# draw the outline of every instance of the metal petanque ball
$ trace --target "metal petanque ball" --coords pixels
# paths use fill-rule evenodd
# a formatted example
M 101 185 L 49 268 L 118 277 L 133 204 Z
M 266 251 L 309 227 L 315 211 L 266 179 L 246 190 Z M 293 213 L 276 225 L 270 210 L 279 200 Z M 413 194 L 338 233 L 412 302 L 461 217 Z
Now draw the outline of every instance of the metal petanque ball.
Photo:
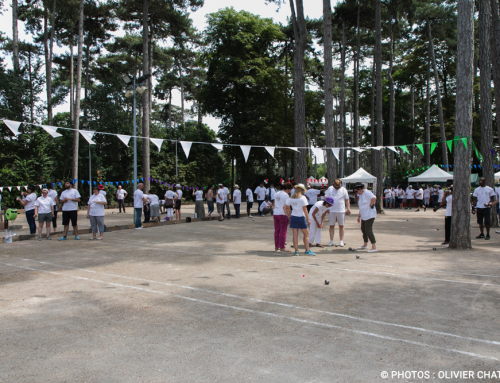
M 361 257 L 358 255 L 356 255 L 356 259 L 359 259 Z
M 437 228 L 438 231 L 441 229 Z
M 325 280 L 325 285 L 329 285 L 330 281 L 329 283 L 329 280 Z
M 436 250 L 435 246 L 433 249 L 434 250 Z

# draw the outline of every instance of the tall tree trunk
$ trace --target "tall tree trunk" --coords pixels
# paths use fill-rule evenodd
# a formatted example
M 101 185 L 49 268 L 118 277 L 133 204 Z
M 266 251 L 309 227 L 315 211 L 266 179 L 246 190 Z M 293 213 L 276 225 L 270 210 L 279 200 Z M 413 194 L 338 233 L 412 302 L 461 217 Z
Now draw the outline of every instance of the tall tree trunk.
M 34 101 L 33 80 L 32 77 L 32 51 L 30 47 L 28 54 L 29 75 L 30 89 L 30 123 L 34 124 L 34 108 L 35 110 Z
M 430 67 L 431 63 L 429 58 L 427 61 L 427 69 L 426 92 L 426 119 L 425 132 L 425 142 L 430 144 Z M 430 166 L 430 145 L 425 145 L 425 158 L 426 166 Z M 445 144 L 446 146 L 446 141 Z
M 182 73 L 181 69 L 179 68 L 180 87 L 181 95 L 181 124 L 182 128 L 185 128 L 185 116 L 184 97 L 184 85 Z
M 371 90 L 372 88 L 371 97 L 371 120 L 370 118 L 371 126 L 371 147 L 375 146 L 376 131 L 375 128 L 375 99 L 376 77 L 376 72 L 375 57 L 373 61 L 372 71 L 372 75 Z M 375 151 L 370 149 L 371 163 L 370 170 L 373 175 L 376 171 L 375 160 L 376 162 L 375 155 Z
M 88 100 L 88 96 L 90 81 L 89 77 L 90 55 L 90 47 L 91 46 L 87 45 L 85 53 L 86 59 L 85 68 L 85 72 L 84 89 L 85 87 L 84 96 L 83 108 L 84 116 L 84 121 L 87 122 L 88 110 L 87 112 Z
M 455 136 L 470 137 L 472 125 L 473 81 L 474 39 L 474 3 L 468 0 L 457 0 L 457 42 L 456 109 Z M 461 249 L 471 249 L 470 216 L 470 159 L 472 142 L 469 138 L 467 148 L 461 142 L 456 146 L 455 151 L 453 204 L 450 248 Z
M 390 47 L 390 51 L 388 75 L 389 79 L 390 103 L 389 130 L 389 138 L 390 146 L 394 146 L 395 124 L 395 103 L 394 80 L 392 75 L 393 71 L 394 51 L 394 40 L 392 26 L 392 16 L 391 11 L 389 6 L 388 8 L 389 29 Z M 389 164 L 388 168 L 391 181 L 391 185 L 393 182 L 392 169 L 394 165 L 394 152 L 389 150 Z
M 70 118 L 72 122 L 73 124 L 74 122 L 74 94 L 75 96 L 74 89 L 74 60 L 73 47 L 73 43 L 70 43 L 70 54 L 69 63 L 70 61 L 69 67 L 70 95 Z
M 353 143 L 353 147 L 359 147 L 360 126 L 359 123 L 359 74 L 360 52 L 360 3 L 358 0 L 357 19 L 357 48 L 355 61 L 354 76 L 354 113 L 353 136 L 354 134 Z M 355 151 L 352 151 L 354 163 L 354 170 L 356 171 L 359 167 L 359 153 Z
M 427 19 L 427 26 L 429 42 L 429 50 L 431 57 L 433 67 L 435 82 L 437 102 L 439 119 L 441 139 L 442 143 L 442 149 L 443 163 L 447 168 L 448 164 L 448 159 L 446 139 L 446 134 L 444 124 L 441 95 L 440 89 L 439 74 L 437 67 L 433 42 L 430 25 Z
M 382 61 L 381 38 L 381 0 L 376 0 L 375 5 L 375 51 L 376 73 L 376 112 L 377 128 L 376 126 L 377 134 L 377 146 L 383 146 L 383 124 L 382 107 L 383 103 L 382 94 Z M 377 199 L 376 206 L 379 213 L 382 211 L 383 187 L 383 175 L 384 165 L 383 160 L 384 150 L 375 150 L 375 165 L 376 171 L 374 175 L 377 177 L 377 182 L 376 195 Z
M 73 150 L 72 179 L 77 180 L 78 178 L 78 165 L 79 143 L 79 127 L 80 105 L 81 92 L 82 72 L 83 41 L 83 31 L 84 9 L 84 0 L 80 0 L 79 5 L 79 13 L 78 36 L 78 48 L 77 71 L 75 103 L 74 114 L 74 130 Z M 78 182 L 76 182 L 75 187 L 78 188 Z
M 12 0 L 12 15 L 13 37 L 13 64 L 14 70 L 17 74 L 20 71 L 19 56 L 18 30 L 18 0 Z
M 294 59 L 294 120 L 295 146 L 301 147 L 300 154 L 296 153 L 297 170 L 295 176 L 295 182 L 307 183 L 307 149 L 303 148 L 306 146 L 306 130 L 305 107 L 305 88 L 304 65 L 304 57 L 307 40 L 307 30 L 304 15 L 303 0 L 294 0 L 290 0 L 290 4 L 292 16 L 292 22 L 295 40 Z
M 413 78 L 410 87 L 410 92 L 411 112 L 411 120 L 412 140 L 416 139 L 415 138 L 415 110 L 414 105 L 415 107 L 414 100 L 414 99 Z M 413 156 L 413 144 L 412 146 L 411 154 L 410 159 L 412 163 L 414 159 Z M 403 155 L 405 154 L 404 152 Z
M 345 130 L 346 123 L 345 122 L 345 44 L 345 21 L 343 21 L 342 26 L 342 36 L 341 59 L 341 69 L 340 73 L 341 79 L 340 109 L 340 113 L 339 120 L 340 124 L 339 128 L 339 132 L 342 138 L 342 147 L 346 147 L 345 146 L 345 141 L 346 137 Z M 342 155 L 341 172 L 341 177 L 345 177 L 345 168 L 346 164 L 345 157 L 345 149 L 343 148 L 341 150 Z
M 172 127 L 172 89 L 170 89 L 169 92 L 169 106 L 168 110 L 169 116 L 169 129 L 173 128 Z
M 500 65 L 497 64 L 500 62 L 500 13 L 498 0 L 491 0 L 492 20 L 492 29 L 490 38 L 491 46 L 490 58 L 494 83 L 494 88 L 495 96 L 497 131 L 498 129 L 498 142 L 500 145 Z
M 491 80 L 490 57 L 490 40 L 491 18 L 491 5 L 490 0 L 479 0 L 479 38 L 480 70 L 480 110 L 481 132 L 481 152 L 483 156 L 482 170 L 487 185 L 494 188 L 495 184 L 494 175 L 494 157 L 490 152 L 494 149 L 491 104 L 492 104 L 491 93 Z M 498 226 L 497 214 L 492 213 L 491 216 L 492 226 Z
M 150 78 L 148 78 L 145 83 L 147 89 L 143 95 L 143 104 L 142 129 L 143 143 L 142 175 L 144 179 L 144 190 L 149 190 L 150 186 L 149 176 L 150 178 L 150 144 L 149 139 L 150 133 L 149 129 L 150 113 L 149 107 L 150 103 L 150 97 L 149 93 L 150 85 Z M 148 27 L 149 9 L 149 0 L 143 0 L 143 32 L 142 30 L 143 38 L 143 70 L 144 74 L 148 74 L 149 68 L 149 47 L 148 43 L 149 37 Z
M 333 125 L 333 73 L 332 50 L 332 19 L 331 0 L 323 0 L 323 23 L 324 59 L 324 88 L 325 110 L 325 131 L 326 147 L 335 147 L 335 133 Z M 337 177 L 336 166 L 337 168 L 336 160 L 333 154 L 332 150 L 327 150 L 327 178 L 331 184 Z
M 46 77 L 47 112 L 48 122 L 51 126 L 53 122 L 52 101 L 52 68 L 53 54 L 54 32 L 55 34 L 54 20 L 56 9 L 56 0 L 52 0 L 52 7 L 50 17 L 50 27 L 51 25 L 50 37 L 48 34 L 48 11 L 45 6 L 44 21 L 44 42 Z

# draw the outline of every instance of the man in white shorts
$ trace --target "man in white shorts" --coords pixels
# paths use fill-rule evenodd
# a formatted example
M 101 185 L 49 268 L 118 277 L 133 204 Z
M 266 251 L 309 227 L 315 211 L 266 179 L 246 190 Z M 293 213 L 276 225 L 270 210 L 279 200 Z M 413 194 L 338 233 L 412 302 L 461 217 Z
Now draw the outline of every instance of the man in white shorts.
M 330 208 L 329 219 L 329 223 L 330 227 L 329 231 L 330 235 L 330 241 L 328 246 L 333 246 L 334 244 L 335 223 L 337 222 L 339 226 L 339 236 L 340 240 L 339 244 L 340 248 L 344 246 L 344 235 L 345 215 L 350 215 L 350 204 L 348 192 L 342 185 L 340 180 L 337 178 L 325 193 L 325 198 L 332 198 L 334 202 L 333 206 Z

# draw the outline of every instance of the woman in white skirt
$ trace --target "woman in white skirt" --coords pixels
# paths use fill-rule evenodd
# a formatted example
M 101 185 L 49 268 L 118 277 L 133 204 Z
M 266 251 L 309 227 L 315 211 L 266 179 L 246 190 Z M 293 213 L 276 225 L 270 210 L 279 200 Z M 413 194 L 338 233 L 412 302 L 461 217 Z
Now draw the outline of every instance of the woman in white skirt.
M 101 194 L 99 194 L 99 190 L 97 185 L 93 187 L 93 193 L 90 197 L 88 203 L 87 215 L 87 219 L 90 219 L 92 234 L 91 240 L 103 240 L 104 224 L 105 206 L 107 205 L 106 198 Z M 96 234 L 99 229 L 100 236 L 96 239 Z
M 195 198 L 195 213 L 197 218 L 200 219 L 205 218 L 205 214 L 203 198 L 203 191 L 201 187 L 194 189 L 192 194 Z
M 315 256 L 316 254 L 309 249 L 309 233 L 308 226 L 310 222 L 309 216 L 307 211 L 308 201 L 304 195 L 306 191 L 304 184 L 299 184 L 294 187 L 294 194 L 289 198 L 287 200 L 284 206 L 285 213 L 290 220 L 290 226 L 293 230 L 293 243 L 295 251 L 294 255 L 299 257 L 298 244 L 298 240 L 299 230 L 301 230 L 303 234 L 303 240 L 306 252 L 305 255 Z
M 321 243 L 321 237 L 323 226 L 325 219 L 326 215 L 330 212 L 330 207 L 333 206 L 334 202 L 333 198 L 327 197 L 322 201 L 317 201 L 312 207 L 309 212 L 310 225 L 309 246 L 313 246 L 315 241 L 317 247 L 323 248 L 324 247 Z
M 160 222 L 161 219 L 160 214 L 160 205 L 158 196 L 151 190 L 149 190 L 148 201 L 149 199 L 150 207 L 150 217 L 152 221 L 153 222 Z

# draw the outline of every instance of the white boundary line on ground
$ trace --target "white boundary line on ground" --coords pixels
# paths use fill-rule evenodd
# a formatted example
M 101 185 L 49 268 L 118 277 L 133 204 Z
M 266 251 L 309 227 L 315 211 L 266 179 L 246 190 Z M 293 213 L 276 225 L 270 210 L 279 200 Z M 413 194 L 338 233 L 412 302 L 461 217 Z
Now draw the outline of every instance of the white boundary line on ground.
M 380 321 L 369 319 L 338 313 L 303 307 L 284 303 L 264 300 L 232 294 L 218 292 L 213 290 L 158 281 L 141 278 L 126 276 L 116 274 L 84 269 L 70 266 L 61 265 L 49 262 L 35 260 L 16 257 L 12 257 L 28 262 L 39 263 L 59 267 L 64 267 L 69 269 L 120 278 L 134 280 L 140 282 L 154 283 L 170 287 L 174 287 L 196 291 L 200 291 L 208 293 L 227 297 L 247 300 L 262 303 L 307 311 L 335 316 L 370 323 L 407 329 L 430 333 L 437 335 L 452 337 L 466 340 L 485 343 L 500 346 L 500 342 L 481 339 L 453 334 L 434 330 Z
M 493 357 L 465 351 L 434 346 L 426 343 L 413 341 L 405 339 L 391 337 L 359 330 L 354 330 L 349 328 L 292 317 L 268 312 L 255 310 L 203 300 L 170 293 L 166 293 L 150 289 L 98 280 L 39 269 L 32 268 L 0 262 L 2 264 L 12 267 L 51 274 L 59 276 L 66 277 L 92 282 L 105 284 L 157 294 L 165 296 L 169 296 L 198 303 L 235 310 L 247 312 L 264 316 L 268 316 L 316 326 L 330 328 L 367 336 L 373 337 L 390 341 L 400 342 L 447 352 L 457 353 L 463 355 L 496 361 L 500 361 L 500 359 Z

